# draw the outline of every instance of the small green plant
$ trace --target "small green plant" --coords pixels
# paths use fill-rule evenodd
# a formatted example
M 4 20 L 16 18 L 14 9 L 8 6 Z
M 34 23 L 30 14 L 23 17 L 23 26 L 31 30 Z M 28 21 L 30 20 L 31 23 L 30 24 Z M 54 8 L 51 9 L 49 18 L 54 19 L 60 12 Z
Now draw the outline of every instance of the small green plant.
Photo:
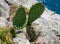
M 1 41 L 6 34 L 6 29 L 0 28 L 0 37 Z
M 11 43 L 12 39 L 11 39 L 9 34 L 7 32 L 8 32 L 7 28 L 0 28 L 0 43 L 3 44 L 7 44 Z M 8 34 L 8 36 L 6 35 Z M 10 39 L 7 39 L 8 38 Z
M 12 44 L 13 42 L 12 38 L 11 38 L 10 34 L 8 34 L 5 36 L 6 42 L 6 44 Z
M 10 32 L 13 38 L 16 37 L 16 33 L 14 28 L 12 28 L 11 27 Z
M 31 23 L 37 19 L 37 18 L 41 16 L 44 11 L 44 5 L 40 3 L 37 3 L 31 7 L 30 10 L 28 17 L 27 19 L 26 17 L 26 13 L 24 8 L 22 7 L 19 8 L 16 13 L 13 19 L 13 25 L 17 27 L 18 28 L 20 28 L 26 26 L 28 28 L 26 28 L 28 35 L 30 39 L 30 41 L 34 41 L 36 39 L 36 35 L 34 30 L 32 26 L 31 27 Z

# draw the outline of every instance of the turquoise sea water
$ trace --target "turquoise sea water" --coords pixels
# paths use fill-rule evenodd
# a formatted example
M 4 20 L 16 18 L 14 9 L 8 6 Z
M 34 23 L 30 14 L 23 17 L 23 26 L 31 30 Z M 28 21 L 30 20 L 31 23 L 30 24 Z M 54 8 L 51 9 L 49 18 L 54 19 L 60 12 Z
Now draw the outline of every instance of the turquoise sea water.
M 36 0 L 40 2 L 41 2 L 49 9 L 55 12 L 56 13 L 60 14 L 60 0 Z

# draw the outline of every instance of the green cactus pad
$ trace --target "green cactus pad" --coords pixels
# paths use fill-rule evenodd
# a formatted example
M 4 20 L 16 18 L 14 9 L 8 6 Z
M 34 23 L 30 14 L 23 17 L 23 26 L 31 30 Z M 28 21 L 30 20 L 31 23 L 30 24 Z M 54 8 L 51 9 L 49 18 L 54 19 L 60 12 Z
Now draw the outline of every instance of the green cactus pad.
M 36 3 L 36 4 L 32 6 L 29 13 L 28 24 L 30 24 L 39 17 L 41 16 L 44 11 L 44 5 L 40 3 Z
M 25 11 L 23 7 L 20 7 L 17 11 L 13 19 L 13 25 L 19 28 L 23 27 L 24 23 L 25 25 L 26 19 L 26 15 Z

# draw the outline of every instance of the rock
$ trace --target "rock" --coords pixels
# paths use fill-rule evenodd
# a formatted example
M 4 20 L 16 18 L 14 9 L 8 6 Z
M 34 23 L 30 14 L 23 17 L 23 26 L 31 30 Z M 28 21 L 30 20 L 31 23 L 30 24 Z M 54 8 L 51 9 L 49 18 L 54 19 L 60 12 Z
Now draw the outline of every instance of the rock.
M 7 0 L 8 2 L 13 4 L 14 5 L 18 6 L 22 5 L 24 7 L 30 8 L 33 4 L 37 3 L 37 0 L 12 0 L 14 1 L 10 0 Z
M 8 20 L 6 20 L 10 17 L 9 13 L 10 15 L 10 8 L 8 4 L 5 0 L 0 0 L 0 27 L 10 26 L 8 27 L 12 26 L 12 22 L 8 22 Z
M 37 34 L 41 33 L 40 34 L 38 37 L 39 40 L 40 36 L 42 36 L 41 40 L 42 39 L 45 39 L 46 36 L 47 38 L 47 40 L 44 40 L 48 42 L 45 44 L 51 43 L 52 44 L 51 40 L 52 41 L 53 40 L 54 42 L 54 39 L 57 44 L 60 44 L 59 36 L 58 38 L 57 35 L 60 35 L 60 15 L 53 12 L 54 11 L 48 10 L 46 7 L 45 10 L 43 14 L 42 14 L 40 18 L 39 18 L 35 21 L 32 23 L 32 25 L 36 33 Z M 39 41 L 38 39 L 37 41 Z M 43 37 L 44 37 L 45 38 L 43 38 Z
M 0 16 L 2 16 L 8 18 L 9 16 L 9 9 L 10 9 L 8 5 L 4 0 L 0 0 Z
M 7 22 L 7 24 L 9 28 L 13 27 L 13 23 L 11 22 Z
M 17 9 L 17 7 L 13 5 L 9 5 L 10 9 L 8 21 L 12 22 L 12 20 Z
M 7 19 L 4 17 L 0 17 L 0 27 L 4 27 L 7 26 Z
M 20 0 L 12 0 L 14 1 L 10 0 L 7 0 L 8 2 L 16 6 L 20 6 L 21 4 L 26 3 L 27 0 L 22 0 L 24 1 Z
M 14 43 L 21 44 L 30 44 L 30 43 L 26 38 L 26 36 L 22 33 L 16 35 L 18 36 L 13 39 Z
M 31 7 L 33 7 L 31 6 L 37 3 L 37 0 L 27 0 L 27 2 L 23 4 L 22 3 L 23 7 L 31 9 L 29 8 Z
M 58 41 L 58 39 L 56 40 L 57 39 L 53 37 L 53 39 L 50 35 L 48 36 L 47 34 L 46 36 L 42 36 L 38 37 L 38 40 L 37 38 L 36 43 L 43 44 L 60 44 Z

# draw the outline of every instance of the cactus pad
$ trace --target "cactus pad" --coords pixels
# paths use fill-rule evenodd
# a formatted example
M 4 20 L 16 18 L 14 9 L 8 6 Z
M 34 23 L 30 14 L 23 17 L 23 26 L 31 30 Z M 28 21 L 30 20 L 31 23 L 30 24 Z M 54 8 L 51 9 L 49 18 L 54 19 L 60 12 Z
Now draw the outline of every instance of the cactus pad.
M 23 7 L 20 7 L 17 11 L 13 19 L 13 25 L 19 28 L 23 27 L 24 24 L 26 20 L 26 15 L 25 11 Z
M 41 16 L 44 10 L 44 8 L 43 4 L 39 3 L 37 3 L 31 7 L 29 14 L 28 23 L 31 23 L 35 20 Z

